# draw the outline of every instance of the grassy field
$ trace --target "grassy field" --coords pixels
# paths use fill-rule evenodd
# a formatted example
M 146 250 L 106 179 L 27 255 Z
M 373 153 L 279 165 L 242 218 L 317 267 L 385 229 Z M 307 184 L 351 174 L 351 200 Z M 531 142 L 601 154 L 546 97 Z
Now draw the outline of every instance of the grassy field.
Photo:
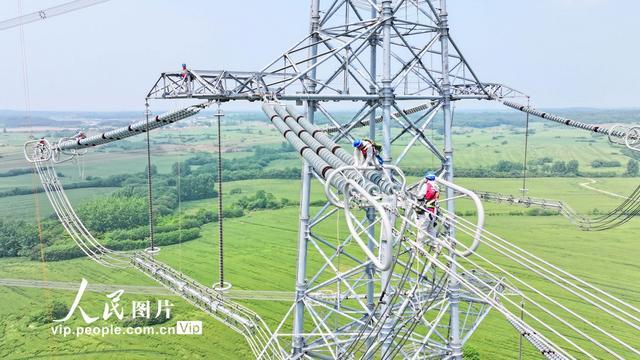
M 42 300 L 60 299 L 71 300 L 72 292 L 0 287 L 0 295 L 13 305 L 2 309 L 0 355 L 17 358 L 55 353 L 61 355 L 82 351 L 85 358 L 110 358 L 118 351 L 127 351 L 127 357 L 135 358 L 148 349 L 159 358 L 205 357 L 213 352 L 219 359 L 248 358 L 249 353 L 242 339 L 205 315 L 194 310 L 175 297 L 177 319 L 196 319 L 205 321 L 205 332 L 202 338 L 149 336 L 143 339 L 118 337 L 66 339 L 63 347 L 48 334 L 49 327 L 29 324 L 29 316 L 40 311 Z M 640 254 L 634 237 L 628 235 L 640 231 L 640 225 L 633 223 L 606 233 L 581 232 L 560 216 L 533 217 L 529 216 L 508 216 L 513 207 L 490 204 L 486 211 L 492 214 L 487 220 L 487 228 L 544 258 L 600 286 L 630 302 L 638 303 L 640 288 L 637 278 L 637 259 Z M 225 223 L 226 247 L 226 275 L 236 289 L 292 291 L 294 283 L 296 229 L 298 213 L 296 206 L 282 209 L 255 212 L 239 219 L 230 219 Z M 83 276 L 92 283 L 152 285 L 152 281 L 132 270 L 118 271 L 105 269 L 85 259 L 41 264 L 20 259 L 0 259 L 0 278 L 43 279 L 78 282 Z M 217 278 L 215 260 L 217 255 L 215 242 L 217 227 L 212 224 L 204 226 L 201 239 L 162 248 L 159 259 L 184 272 L 204 284 L 212 284 Z M 499 314 L 492 312 L 470 341 L 470 345 L 479 351 L 485 359 L 511 359 L 517 356 L 517 335 Z M 582 179 L 534 179 L 529 186 L 533 195 L 562 198 L 580 211 L 589 211 L 597 203 L 599 207 L 606 208 L 615 205 L 618 200 L 600 193 L 579 191 L 576 186 Z M 263 188 L 278 196 L 296 200 L 298 196 L 298 181 L 281 181 L 269 183 L 259 180 L 225 183 L 227 191 L 238 187 L 248 194 Z M 463 185 L 480 189 L 516 193 L 520 185 L 517 180 L 501 179 L 460 179 Z M 259 313 L 271 324 L 277 323 L 288 307 L 288 302 L 245 301 L 247 305 Z M 611 179 L 594 185 L 624 193 L 630 191 L 634 184 L 633 179 Z M 335 239 L 334 221 L 329 220 L 324 228 L 317 230 L 328 239 Z M 214 206 L 211 200 L 183 203 L 184 210 Z M 525 359 L 536 358 L 531 346 L 525 345 Z M 16 341 L 26 330 L 32 342 Z M 321 189 L 317 185 L 313 189 L 314 198 L 322 198 Z M 315 267 L 316 259 L 311 261 L 310 268 Z
M 194 127 L 192 128 L 177 128 L 156 130 L 152 134 L 153 151 L 152 160 L 160 172 L 165 173 L 169 172 L 173 163 L 185 159 L 195 152 L 211 152 L 215 151 L 216 140 L 215 129 L 211 127 Z M 113 145 L 108 145 L 100 151 L 92 151 L 84 156 L 83 162 L 86 175 L 105 177 L 111 175 L 144 171 L 146 164 L 146 151 L 144 147 L 144 137 L 126 139 L 135 148 L 126 150 Z M 232 122 L 223 127 L 223 138 L 225 158 L 231 159 L 251 155 L 247 150 L 251 150 L 253 146 L 280 144 L 283 140 L 279 133 L 268 124 L 264 122 L 245 122 L 238 124 Z M 0 173 L 17 168 L 25 168 L 30 166 L 24 159 L 22 146 L 31 134 L 28 130 L 8 133 L 0 133 Z M 58 165 L 57 170 L 65 175 L 65 182 L 73 182 L 80 181 L 78 165 L 75 161 Z M 21 176 L 0 178 L 0 192 L 4 189 L 23 185 L 28 180 L 28 176 Z M 100 130 L 94 130 L 90 133 L 96 133 Z M 35 133 L 38 137 L 44 134 Z M 70 135 L 75 131 L 69 130 Z M 55 140 L 56 136 L 49 139 Z
M 182 358 L 249 359 L 251 353 L 240 336 L 177 297 L 168 297 L 175 304 L 173 324 L 178 320 L 202 320 L 204 324 L 203 336 L 120 336 L 65 338 L 51 335 L 50 325 L 37 325 L 30 319 L 54 299 L 70 304 L 75 293 L 70 291 L 20 288 L 0 285 L 0 357 L 14 359 L 47 357 L 97 359 Z M 487 229 L 636 305 L 640 305 L 640 290 L 637 237 L 640 224 L 634 220 L 620 228 L 602 233 L 580 231 L 561 216 L 526 216 L 527 209 L 486 203 Z M 225 274 L 236 289 L 294 291 L 298 208 L 291 206 L 284 209 L 252 212 L 243 217 L 225 220 Z M 154 285 L 153 281 L 133 270 L 117 270 L 106 269 L 86 259 L 79 259 L 41 264 L 21 258 L 0 258 L 0 278 L 80 282 L 84 276 L 91 284 Z M 626 157 L 602 138 L 592 138 L 589 134 L 535 123 L 533 127 L 536 131 L 530 140 L 530 159 L 548 156 L 556 160 L 579 160 L 581 171 L 614 171 L 620 175 L 625 168 L 592 169 L 589 165 L 593 160 L 610 159 L 626 164 Z M 454 141 L 457 153 L 455 165 L 464 168 L 489 167 L 500 160 L 521 162 L 524 137 L 520 129 L 497 127 L 485 129 L 457 128 Z M 164 247 L 157 257 L 207 286 L 217 280 L 217 225 L 206 224 L 199 239 L 180 244 Z M 582 187 L 588 178 L 532 178 L 527 181 L 530 196 L 565 201 L 581 214 L 612 209 L 620 203 L 621 199 Z M 196 151 L 212 151 L 215 138 L 214 128 L 183 128 L 153 132 L 154 144 L 153 162 L 161 173 L 168 173 L 173 163 L 187 158 Z M 468 343 L 479 351 L 482 359 L 517 359 L 517 332 L 497 313 L 492 311 Z M 268 124 L 259 122 L 248 124 L 232 122 L 224 126 L 225 159 L 232 159 L 252 155 L 251 148 L 258 144 L 279 144 L 283 139 Z M 84 160 L 86 175 L 102 176 L 143 171 L 146 164 L 146 151 L 114 148 L 106 152 L 90 152 Z M 239 198 L 263 190 L 293 201 L 299 201 L 299 180 L 259 180 L 232 181 L 224 184 L 225 200 L 229 205 Z M 21 157 L 21 146 L 28 133 L 0 134 L 0 172 L 28 166 Z M 470 189 L 518 195 L 522 179 L 460 178 L 457 182 Z M 33 221 L 35 209 L 33 195 L 0 198 L 0 214 L 5 218 Z M 241 301 L 262 316 L 272 327 L 280 321 L 290 302 Z M 638 184 L 638 178 L 598 178 L 590 186 L 622 195 L 629 194 Z M 347 233 L 343 223 L 333 216 L 316 230 L 330 242 Z M 401 164 L 413 167 L 434 168 L 438 162 L 429 154 L 420 150 L 412 152 Z M 67 192 L 74 206 L 83 200 L 112 193 L 113 188 L 71 190 Z M 0 192 L 18 186 L 33 186 L 33 175 L 0 178 Z M 99 313 L 106 294 L 86 293 L 83 305 L 89 313 Z M 81 181 L 76 163 L 65 163 L 56 168 L 65 175 L 63 183 Z M 184 212 L 215 208 L 214 199 L 181 203 Z M 271 168 L 298 167 L 299 160 L 278 160 L 269 164 Z M 52 212 L 43 193 L 38 196 L 42 216 L 50 216 Z M 324 200 L 322 188 L 316 182 L 312 188 L 312 200 Z M 480 254 L 501 264 L 502 260 L 486 248 L 480 248 Z M 398 156 L 409 138 L 404 137 L 393 147 L 394 156 Z M 525 359 L 538 359 L 537 353 L 525 342 Z M 127 294 L 123 301 L 144 300 L 144 296 Z M 321 259 L 311 258 L 309 268 L 318 269 Z M 458 211 L 472 210 L 470 204 L 459 202 Z M 587 314 L 598 317 L 590 308 L 578 305 Z M 441 147 L 441 138 L 435 134 L 436 147 Z M 535 285 L 546 286 L 533 278 L 529 279 Z M 242 189 L 240 194 L 229 194 L 234 189 Z M 640 346 L 638 339 L 630 339 L 636 346 Z M 76 318 L 71 324 L 78 325 L 82 322 Z M 634 334 L 620 334 L 627 339 Z M 140 144 L 141 138 L 131 142 Z
M 548 156 L 556 160 L 568 161 L 573 160 L 579 160 L 581 171 L 614 171 L 622 174 L 628 158 L 620 153 L 620 147 L 610 145 L 604 137 L 593 137 L 588 133 L 582 131 L 556 127 L 549 127 L 544 124 L 537 123 L 532 125 L 533 129 L 538 130 L 529 138 L 529 150 L 528 159 L 532 160 Z M 458 152 L 455 160 L 458 167 L 463 168 L 469 168 L 486 167 L 494 164 L 501 160 L 506 160 L 519 163 L 523 162 L 524 138 L 522 130 L 509 127 L 495 127 L 486 129 L 479 129 L 471 128 L 458 130 L 454 137 L 455 148 Z M 422 156 L 419 151 L 412 151 L 402 163 L 405 166 L 413 166 L 424 167 L 426 163 L 433 161 L 437 165 L 437 160 L 431 160 L 432 156 L 425 151 Z M 617 160 L 624 166 L 619 168 L 593 169 L 589 164 L 595 159 Z M 403 147 L 401 142 L 394 146 L 394 154 L 399 154 Z M 436 137 L 436 147 L 442 149 L 441 137 Z M 572 146 L 567 146 L 568 141 Z
M 32 195 L 21 195 L 15 196 L 0 198 L 0 207 L 4 210 L 2 216 L 7 219 L 21 219 L 30 222 L 34 222 L 36 214 L 36 198 Z M 81 189 L 73 189 L 66 192 L 72 204 L 78 204 L 83 200 L 93 199 L 107 195 L 118 189 L 116 188 L 85 188 Z M 44 193 L 37 194 L 37 202 L 40 212 L 40 216 L 43 218 L 53 215 L 53 210 Z
M 160 297 L 171 301 L 173 318 L 161 326 L 174 326 L 178 320 L 203 320 L 203 332 L 202 336 L 152 335 L 126 335 L 65 337 L 52 334 L 50 325 L 40 325 L 32 321 L 31 317 L 48 302 L 55 300 L 70 304 L 76 293 L 65 291 L 0 287 L 0 296 L 3 300 L 3 305 L 0 310 L 0 356 L 4 359 L 80 359 L 147 359 L 151 358 L 174 359 L 211 359 L 213 353 L 216 359 L 248 359 L 250 352 L 243 344 L 243 338 L 216 321 L 203 315 L 189 304 L 176 297 L 168 296 Z M 85 292 L 81 305 L 86 312 L 94 316 L 102 313 L 102 305 L 107 299 L 103 293 Z M 152 300 L 148 297 L 124 294 L 121 301 L 122 306 L 130 306 L 132 300 L 139 301 Z M 65 323 L 71 326 L 86 326 L 81 319 L 74 319 Z M 118 321 L 100 321 L 101 325 L 117 325 Z
M 609 144 L 602 136 L 594 137 L 582 131 L 535 123 L 530 126 L 536 131 L 530 138 L 528 159 L 533 160 L 545 157 L 563 161 L 578 160 L 583 173 L 607 171 L 623 174 L 628 158 L 620 152 L 621 147 Z M 471 169 L 480 167 L 488 168 L 502 159 L 519 163 L 523 162 L 524 136 L 522 130 L 506 126 L 488 128 L 455 128 L 454 141 L 456 151 L 456 167 Z M 167 173 L 174 162 L 186 159 L 191 153 L 201 151 L 214 152 L 215 132 L 213 128 L 200 128 L 164 129 L 151 134 L 154 145 L 152 160 L 160 172 Z M 272 145 L 282 143 L 282 138 L 274 128 L 263 122 L 251 122 L 241 125 L 234 122 L 223 126 L 223 144 L 226 160 L 251 155 L 250 151 L 254 145 Z M 112 147 L 102 152 L 89 152 L 84 158 L 85 175 L 102 176 L 143 171 L 146 165 L 146 151 L 142 148 L 127 150 Z M 11 169 L 28 167 L 22 156 L 22 145 L 30 133 L 20 132 L 0 135 L 0 173 Z M 426 150 L 420 148 L 410 152 L 401 162 L 402 166 L 425 168 L 437 168 L 438 160 Z M 58 165 L 57 169 L 65 175 L 65 182 L 80 182 L 78 166 L 75 162 Z M 28 176 L 0 178 L 0 190 L 21 185 L 28 180 Z M 622 163 L 620 167 L 594 169 L 590 166 L 593 160 L 614 160 Z M 393 146 L 392 156 L 397 158 L 410 139 L 410 135 L 403 135 Z M 270 163 L 269 168 L 299 167 L 298 160 L 280 160 Z M 433 131 L 432 137 L 437 148 L 442 148 L 442 137 Z M 133 138 L 130 142 L 142 146 L 142 138 Z M 360 135 L 367 136 L 363 129 Z

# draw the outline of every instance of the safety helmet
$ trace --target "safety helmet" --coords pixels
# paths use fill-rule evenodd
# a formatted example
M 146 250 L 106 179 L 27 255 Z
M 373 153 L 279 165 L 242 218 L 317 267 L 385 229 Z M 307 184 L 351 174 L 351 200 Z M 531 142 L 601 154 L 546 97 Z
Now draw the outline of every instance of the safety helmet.
M 362 144 L 362 140 L 360 139 L 355 139 L 353 143 L 353 147 L 357 148 L 361 146 Z
M 183 63 L 182 66 L 184 68 L 186 68 L 186 63 Z
M 425 172 L 424 176 L 427 180 L 432 181 L 436 179 L 436 175 L 432 172 L 430 171 L 426 171 L 428 172 Z

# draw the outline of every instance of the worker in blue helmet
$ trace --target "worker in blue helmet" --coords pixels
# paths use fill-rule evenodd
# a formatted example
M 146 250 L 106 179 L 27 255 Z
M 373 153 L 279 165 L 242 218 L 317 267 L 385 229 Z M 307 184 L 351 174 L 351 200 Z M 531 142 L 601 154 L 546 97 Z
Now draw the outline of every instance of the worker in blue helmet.
M 354 158 L 358 166 L 368 165 L 369 164 L 375 166 L 383 166 L 383 160 L 380 154 L 381 149 L 382 151 L 382 146 L 378 145 L 372 140 L 364 138 L 365 139 L 355 139 L 353 143 L 354 151 Z M 373 159 L 377 160 L 377 164 L 375 163 Z
M 418 200 L 418 204 L 416 208 L 417 222 L 421 231 L 419 231 L 417 240 L 420 242 L 432 243 L 438 235 L 438 224 L 437 220 L 439 213 L 439 204 L 438 202 L 440 189 L 436 181 L 436 176 L 434 172 L 428 171 L 424 173 L 424 179 L 417 193 Z

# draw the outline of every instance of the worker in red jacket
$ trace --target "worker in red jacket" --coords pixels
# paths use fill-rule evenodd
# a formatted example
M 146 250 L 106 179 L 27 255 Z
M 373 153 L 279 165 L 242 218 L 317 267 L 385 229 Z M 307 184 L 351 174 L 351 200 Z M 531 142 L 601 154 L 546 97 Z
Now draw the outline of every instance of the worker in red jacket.
M 191 83 L 193 80 L 193 75 L 189 73 L 186 63 L 182 63 L 181 73 L 181 77 L 183 81 L 182 89 L 184 93 L 189 93 L 191 88 Z
M 86 139 L 86 135 L 82 130 L 78 130 L 78 132 L 72 137 L 76 140 L 79 140 Z
M 438 184 L 436 182 L 436 175 L 432 172 L 426 172 L 425 175 L 424 182 L 418 192 L 418 203 L 419 205 L 416 211 L 417 215 L 418 225 L 422 231 L 420 231 L 417 238 L 418 242 L 424 242 L 431 243 L 438 234 L 437 225 L 439 191 L 440 192 Z

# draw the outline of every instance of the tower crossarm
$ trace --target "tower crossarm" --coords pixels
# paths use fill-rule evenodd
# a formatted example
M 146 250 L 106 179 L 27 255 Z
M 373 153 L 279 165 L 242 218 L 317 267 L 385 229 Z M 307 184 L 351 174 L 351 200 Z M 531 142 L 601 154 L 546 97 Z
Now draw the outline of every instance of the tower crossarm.
M 188 70 L 186 74 L 175 72 L 163 72 L 148 93 L 146 98 L 155 99 L 202 99 L 221 102 L 237 100 L 258 101 L 267 99 L 274 100 L 285 100 L 304 101 L 308 100 L 327 101 L 347 100 L 356 101 L 376 101 L 380 99 L 380 94 L 362 94 L 358 93 L 330 92 L 312 94 L 301 91 L 286 91 L 298 79 L 304 78 L 304 73 L 288 72 L 278 72 L 210 70 Z M 461 84 L 451 85 L 451 100 L 473 99 L 487 100 L 528 97 L 523 92 L 499 83 L 484 83 L 469 82 Z M 395 97 L 399 100 L 438 100 L 443 97 L 438 94 L 400 94 Z
M 452 85 L 452 96 L 453 100 L 473 98 L 484 99 L 489 100 L 511 98 L 528 98 L 528 95 L 516 89 L 500 83 L 486 82 L 479 83 L 469 83 L 456 85 Z
M 259 100 L 268 95 L 277 82 L 274 78 L 279 76 L 280 80 L 292 75 L 281 73 L 263 74 L 259 72 L 215 70 L 189 70 L 185 73 L 173 72 L 163 72 L 147 95 L 147 98 L 160 99 L 198 98 L 218 101 L 239 100 Z

